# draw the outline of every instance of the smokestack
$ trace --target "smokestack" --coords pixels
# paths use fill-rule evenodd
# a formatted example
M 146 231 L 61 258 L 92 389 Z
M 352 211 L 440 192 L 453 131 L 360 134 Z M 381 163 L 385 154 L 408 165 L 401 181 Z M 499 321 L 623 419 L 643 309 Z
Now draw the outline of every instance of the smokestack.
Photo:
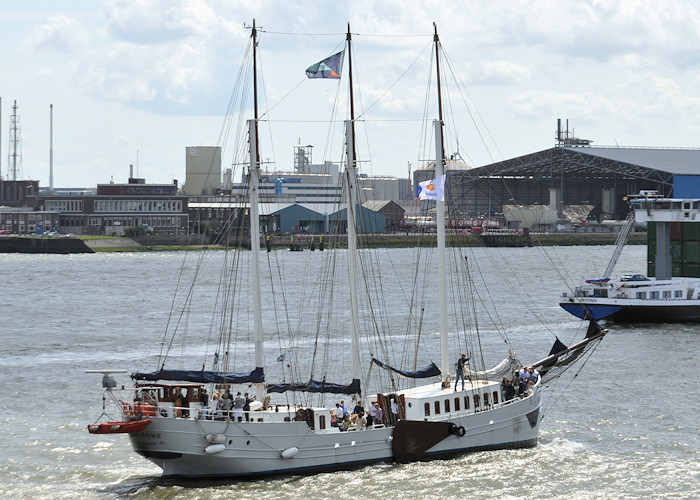
M 134 177 L 133 172 L 133 164 L 130 164 L 130 173 L 129 177 L 130 179 Z
M 557 121 L 557 139 L 558 143 L 561 143 L 562 139 L 561 136 L 561 118 L 558 118 Z

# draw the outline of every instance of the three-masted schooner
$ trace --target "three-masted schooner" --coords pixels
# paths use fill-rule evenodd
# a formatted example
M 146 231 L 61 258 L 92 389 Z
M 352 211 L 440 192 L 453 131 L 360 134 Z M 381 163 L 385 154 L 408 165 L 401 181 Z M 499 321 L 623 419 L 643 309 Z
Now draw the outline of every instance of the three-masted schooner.
M 559 343 L 543 361 L 533 365 L 540 373 L 521 396 L 503 397 L 501 377 L 522 368 L 512 356 L 491 372 L 467 372 L 468 382 L 460 391 L 452 382 L 447 319 L 447 262 L 445 256 L 445 198 L 438 193 L 434 198 L 436 207 L 440 311 L 440 367 L 433 364 L 421 370 L 401 370 L 375 358 L 371 363 L 394 374 L 416 380 L 411 388 L 382 392 L 370 398 L 361 384 L 360 328 L 358 320 L 357 251 L 355 186 L 357 182 L 354 129 L 354 109 L 351 98 L 350 117 L 346 122 L 344 189 L 347 207 L 348 262 L 352 383 L 343 384 L 311 379 L 305 383 L 268 381 L 264 356 L 262 306 L 259 283 L 252 283 L 254 368 L 247 372 L 167 369 L 164 362 L 156 372 L 138 372 L 132 375 L 136 387 L 118 391 L 109 371 L 102 371 L 106 396 L 119 404 L 124 420 L 91 424 L 87 429 L 96 433 L 127 433 L 136 452 L 161 467 L 165 476 L 204 477 L 257 477 L 275 474 L 306 473 L 342 469 L 377 462 L 403 462 L 447 457 L 471 451 L 535 446 L 538 440 L 542 383 L 547 374 L 573 360 L 603 335 L 593 323 L 585 340 L 570 348 Z M 364 411 L 375 398 L 383 416 L 366 425 L 333 425 L 335 407 L 277 404 L 272 396 L 289 391 L 348 394 Z M 260 164 L 256 83 L 254 118 L 248 122 L 251 256 L 253 282 L 260 276 L 260 233 L 258 203 Z M 244 410 L 228 407 L 224 415 L 201 401 L 205 388 L 230 391 L 255 386 L 256 401 Z M 444 178 L 442 97 L 438 96 L 439 117 L 434 122 L 436 179 Z M 352 95 L 351 31 L 348 24 L 346 46 Z M 439 88 L 440 41 L 435 27 L 434 44 Z M 258 32 L 253 22 L 251 41 L 254 62 Z M 141 422 L 137 427 L 123 426 L 128 420 Z M 428 182 L 427 189 L 435 191 L 436 184 Z

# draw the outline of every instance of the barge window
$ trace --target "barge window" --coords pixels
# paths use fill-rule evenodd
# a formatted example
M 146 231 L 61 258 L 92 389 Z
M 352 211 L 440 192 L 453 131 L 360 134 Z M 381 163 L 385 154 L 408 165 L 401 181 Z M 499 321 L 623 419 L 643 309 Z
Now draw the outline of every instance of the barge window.
M 425 416 L 430 416 L 430 405 L 429 403 L 425 403 L 424 406 Z

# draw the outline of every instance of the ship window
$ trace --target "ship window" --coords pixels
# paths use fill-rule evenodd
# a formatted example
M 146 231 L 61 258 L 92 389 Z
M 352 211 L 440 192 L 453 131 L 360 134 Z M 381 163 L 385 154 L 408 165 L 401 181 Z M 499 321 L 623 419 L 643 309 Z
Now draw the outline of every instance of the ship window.
M 460 399 L 458 398 L 454 398 L 454 407 L 455 411 L 460 411 Z
M 488 393 L 484 393 L 483 396 L 483 400 L 484 406 L 488 406 L 489 404 L 489 395 Z
M 637 292 L 636 294 L 636 298 L 639 299 L 646 299 L 646 292 Z
M 439 401 L 435 401 L 434 403 L 434 407 L 435 413 L 436 415 L 441 413 L 440 410 L 440 403 Z
M 465 410 L 469 410 L 470 406 L 470 401 L 469 396 L 464 396 Z
M 671 291 L 663 291 L 663 298 L 666 299 L 671 298 Z
M 430 405 L 429 403 L 425 403 L 424 407 L 425 415 L 426 416 L 430 416 Z
M 499 400 L 498 393 L 499 392 L 495 391 L 492 394 L 493 400 L 493 404 L 498 404 Z
M 326 429 L 326 419 L 324 415 L 320 415 L 319 418 L 319 429 L 321 430 Z
M 450 411 L 450 401 L 451 400 L 448 399 L 444 400 L 444 409 L 445 413 L 451 412 Z
M 475 410 L 477 408 L 479 408 L 480 404 L 480 397 L 478 394 L 474 394 L 473 397 Z
M 676 298 L 680 298 L 684 295 L 683 294 L 681 290 L 675 290 L 674 293 L 674 297 Z
M 653 291 L 651 292 L 650 293 L 650 299 L 659 299 L 659 291 Z

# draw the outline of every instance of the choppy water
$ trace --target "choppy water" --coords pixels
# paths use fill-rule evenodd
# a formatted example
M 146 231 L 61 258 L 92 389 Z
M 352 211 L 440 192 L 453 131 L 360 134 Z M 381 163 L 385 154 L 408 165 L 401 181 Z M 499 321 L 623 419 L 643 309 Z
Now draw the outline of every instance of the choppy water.
M 5 398 L 0 420 L 0 496 L 4 498 L 109 498 L 128 496 L 152 498 L 300 498 L 513 498 L 700 498 L 700 398 L 696 379 L 700 338 L 697 325 L 614 326 L 576 378 L 563 378 L 544 397 L 540 444 L 534 449 L 477 453 L 450 460 L 402 465 L 377 465 L 351 471 L 249 482 L 181 482 L 159 479 L 160 469 L 133 453 L 125 436 L 92 436 L 85 429 L 101 412 L 100 376 L 84 374 L 85 369 L 108 366 L 132 369 L 164 325 L 182 260 L 181 253 L 64 255 L 0 255 L 0 319 L 1 323 L 0 382 Z M 577 329 L 579 321 L 558 308 L 557 299 L 564 287 L 560 273 L 575 281 L 605 266 L 612 247 L 563 247 L 548 249 L 549 262 L 537 248 L 500 250 L 500 255 L 532 289 L 539 311 L 555 329 Z M 533 317 L 513 308 L 508 291 L 500 290 L 504 322 L 513 326 L 512 340 L 534 356 L 547 350 L 552 336 Z M 645 270 L 645 247 L 625 248 L 617 269 L 619 273 Z M 403 250 L 390 251 L 400 260 Z

